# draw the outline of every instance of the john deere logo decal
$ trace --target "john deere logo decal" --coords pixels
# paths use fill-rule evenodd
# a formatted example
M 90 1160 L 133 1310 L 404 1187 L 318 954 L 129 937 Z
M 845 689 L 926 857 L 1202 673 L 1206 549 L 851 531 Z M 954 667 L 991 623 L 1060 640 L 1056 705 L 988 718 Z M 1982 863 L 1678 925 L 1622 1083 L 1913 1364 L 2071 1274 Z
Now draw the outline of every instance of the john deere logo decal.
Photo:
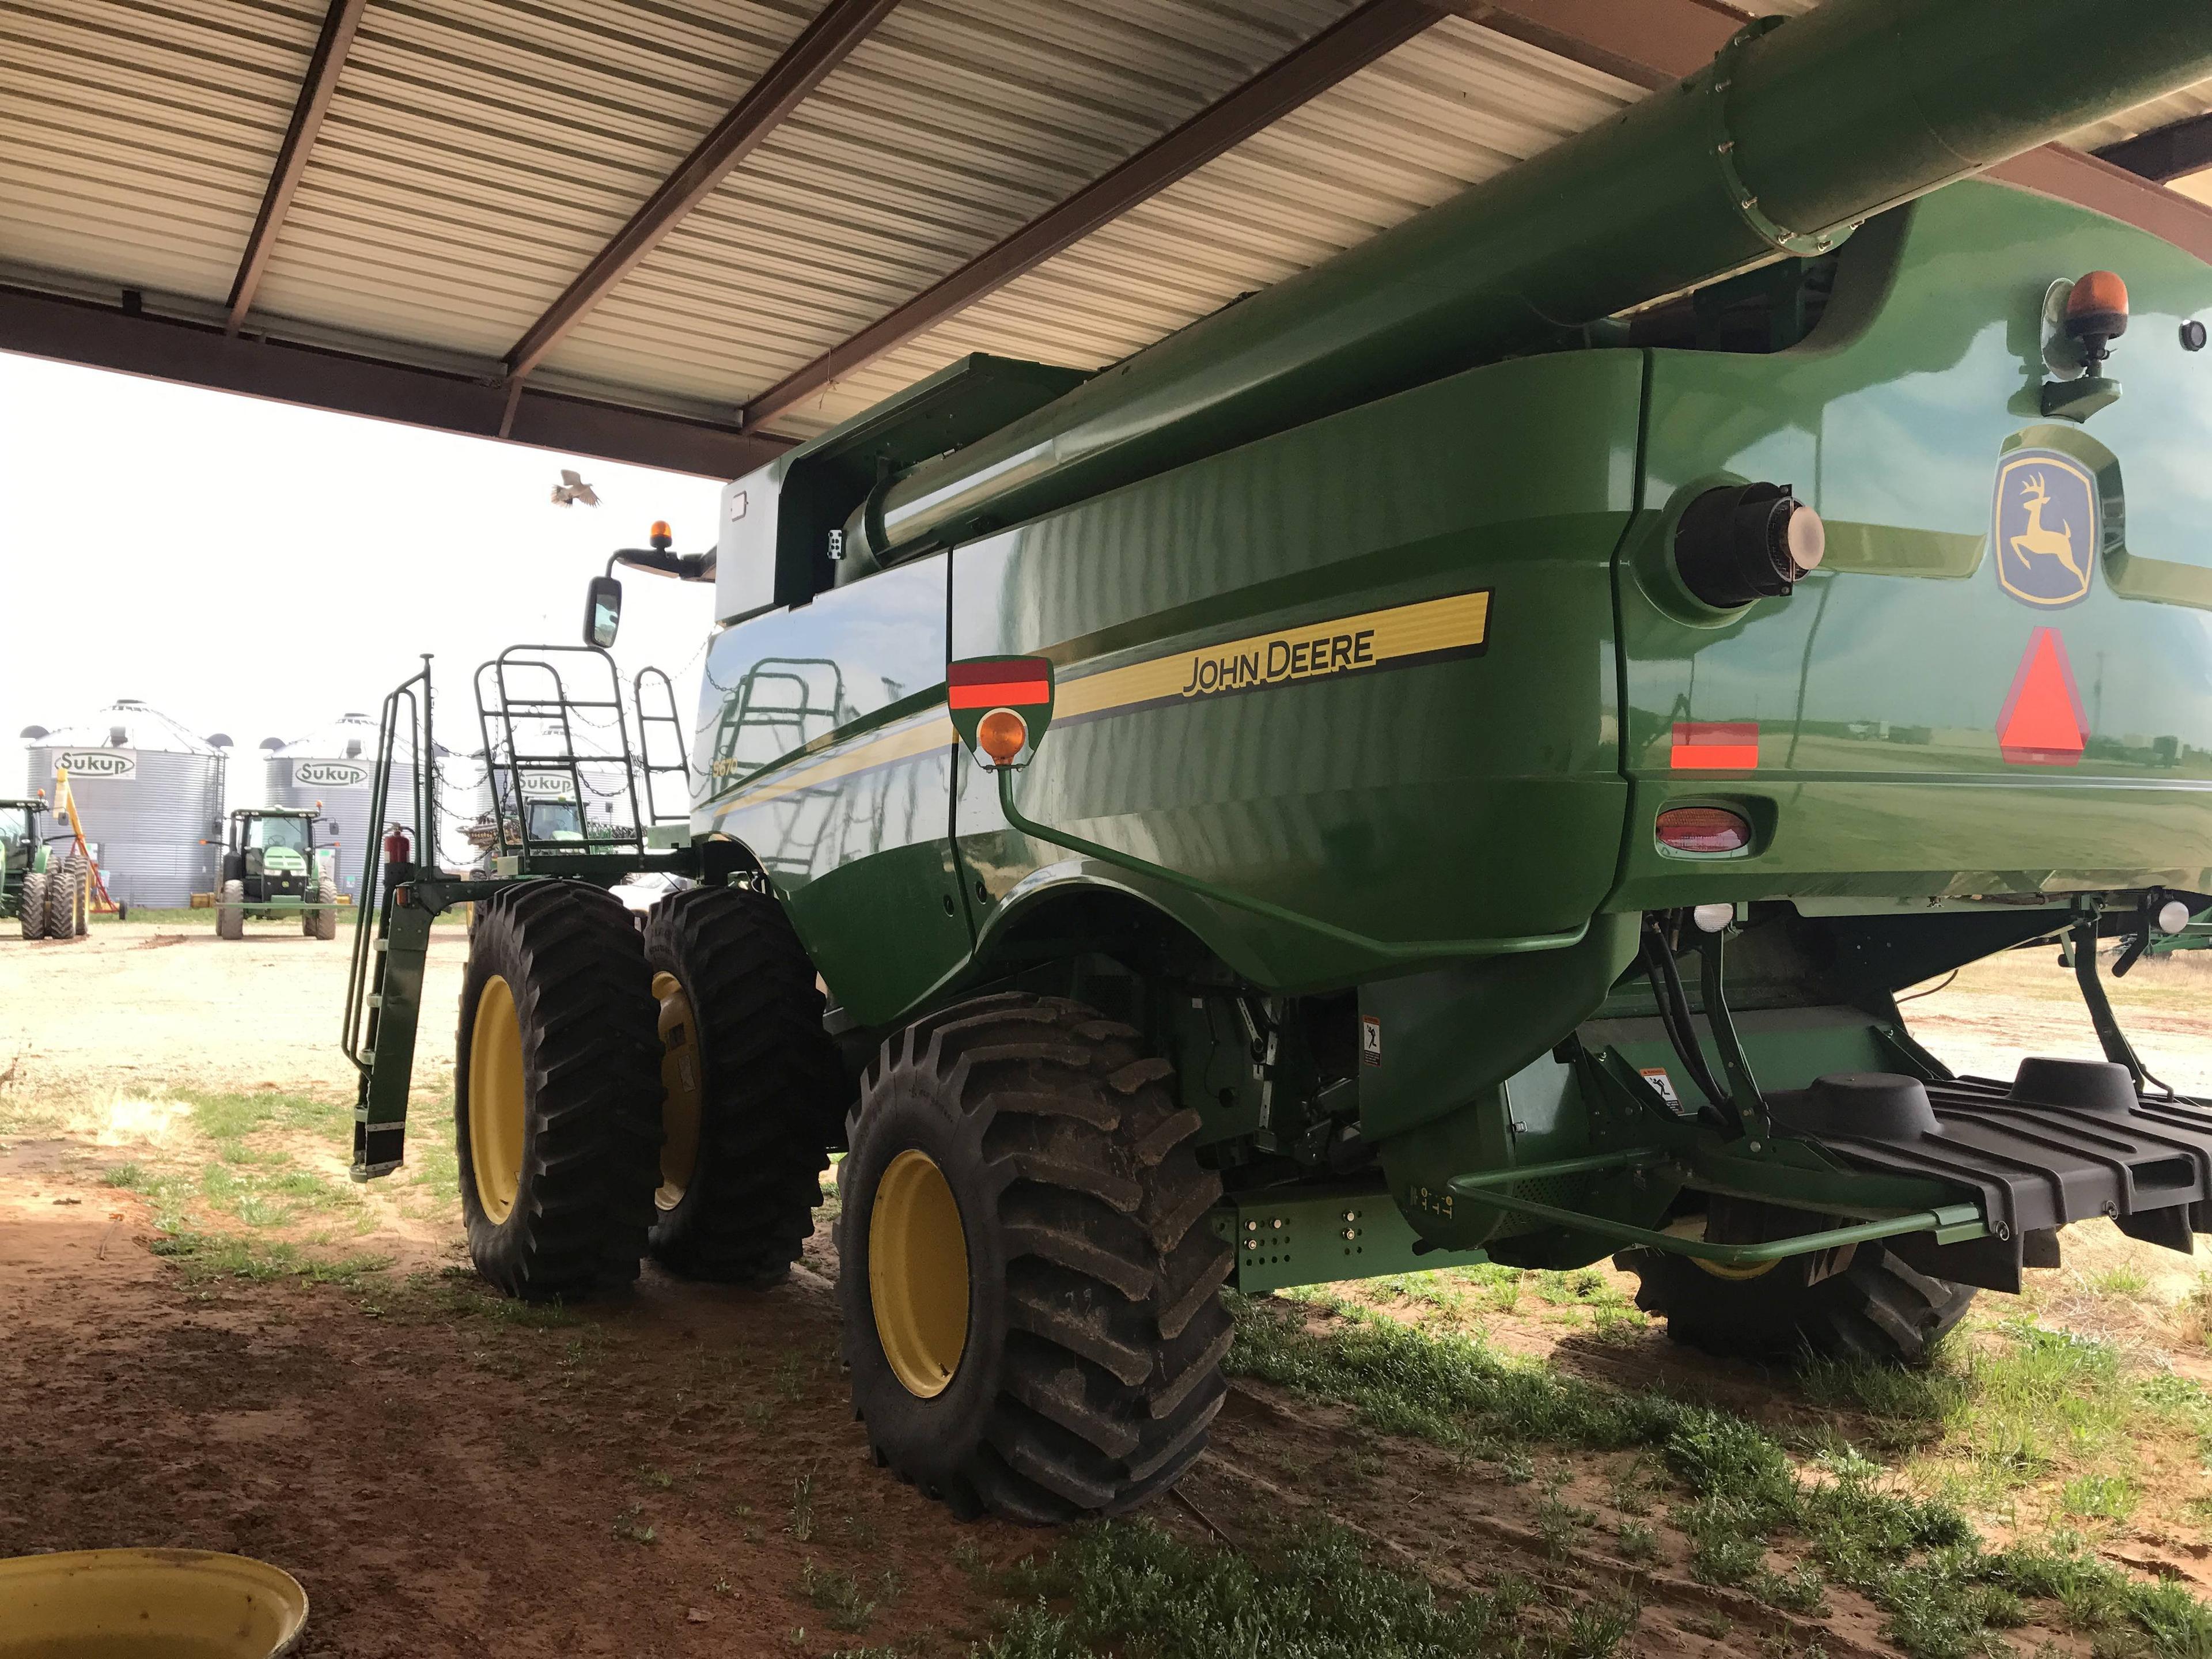
M 2099 492 L 2094 477 L 2074 459 L 2049 450 L 2021 450 L 2006 458 L 1997 475 L 1993 536 L 1998 578 L 2004 589 L 2016 599 L 2038 609 L 2058 609 L 2078 603 L 2089 591 L 2100 533 Z

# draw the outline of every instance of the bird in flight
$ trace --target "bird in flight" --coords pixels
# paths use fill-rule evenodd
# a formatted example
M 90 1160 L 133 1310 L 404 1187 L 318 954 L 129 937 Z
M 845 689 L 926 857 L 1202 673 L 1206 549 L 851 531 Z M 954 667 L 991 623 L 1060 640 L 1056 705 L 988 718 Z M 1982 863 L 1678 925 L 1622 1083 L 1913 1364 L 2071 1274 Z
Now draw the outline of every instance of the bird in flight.
M 553 488 L 550 498 L 553 503 L 565 507 L 580 502 L 587 506 L 597 506 L 599 499 L 591 486 L 583 481 L 579 472 L 565 468 L 561 472 L 562 483 Z

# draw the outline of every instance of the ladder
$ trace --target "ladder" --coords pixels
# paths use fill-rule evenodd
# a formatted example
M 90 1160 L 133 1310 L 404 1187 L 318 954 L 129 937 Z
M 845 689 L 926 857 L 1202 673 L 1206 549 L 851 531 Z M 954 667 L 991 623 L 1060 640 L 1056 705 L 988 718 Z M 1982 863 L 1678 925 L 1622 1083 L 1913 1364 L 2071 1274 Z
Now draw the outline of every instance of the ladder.
M 638 811 L 637 772 L 619 681 L 610 653 L 597 647 L 516 646 L 480 666 L 476 676 L 478 719 L 493 785 L 494 874 L 452 876 L 436 866 L 437 786 L 430 658 L 383 701 L 372 791 L 373 824 L 412 821 L 411 857 L 380 865 L 381 842 L 374 829 L 365 854 L 362 891 L 377 898 L 357 911 L 341 1044 L 359 1074 L 351 1175 L 364 1182 L 400 1167 L 432 924 L 454 906 L 489 898 L 520 881 L 559 877 L 606 884 L 641 871 L 726 879 L 735 863 L 708 865 L 696 848 L 649 850 Z M 572 696 L 560 671 L 569 653 L 594 657 L 608 678 L 605 696 Z M 393 761 L 404 745 L 416 760 L 414 799 L 392 800 Z M 590 796 L 629 801 L 628 823 L 591 819 Z M 611 731 L 611 742 L 592 753 L 577 742 L 577 724 Z M 619 769 L 620 785 L 601 792 L 589 781 L 592 771 Z
M 395 822 L 391 792 L 392 765 L 404 735 L 416 757 L 414 800 L 397 805 L 412 818 L 415 854 L 421 856 L 424 833 L 435 836 L 436 770 L 431 738 L 432 698 L 429 653 L 422 655 L 422 668 L 386 696 L 381 709 L 361 892 L 378 901 L 358 908 L 343 1018 L 342 1047 L 359 1073 L 350 1174 L 363 1182 L 398 1169 L 403 1160 L 405 1117 L 433 911 L 399 902 L 404 883 L 417 866 L 398 862 L 380 872 L 383 826 Z

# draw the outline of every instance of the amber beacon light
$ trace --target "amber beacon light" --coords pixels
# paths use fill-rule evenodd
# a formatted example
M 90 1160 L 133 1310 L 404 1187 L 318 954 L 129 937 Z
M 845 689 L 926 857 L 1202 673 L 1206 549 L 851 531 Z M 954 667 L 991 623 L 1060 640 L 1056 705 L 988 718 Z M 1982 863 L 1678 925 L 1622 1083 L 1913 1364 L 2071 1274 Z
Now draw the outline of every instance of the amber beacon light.
M 2085 361 L 2093 368 L 2108 356 L 2110 342 L 2125 332 L 2129 319 L 2129 297 L 2125 283 L 2116 273 L 2107 270 L 2092 270 L 2075 283 L 2066 301 L 2063 327 L 2069 337 L 2079 343 Z

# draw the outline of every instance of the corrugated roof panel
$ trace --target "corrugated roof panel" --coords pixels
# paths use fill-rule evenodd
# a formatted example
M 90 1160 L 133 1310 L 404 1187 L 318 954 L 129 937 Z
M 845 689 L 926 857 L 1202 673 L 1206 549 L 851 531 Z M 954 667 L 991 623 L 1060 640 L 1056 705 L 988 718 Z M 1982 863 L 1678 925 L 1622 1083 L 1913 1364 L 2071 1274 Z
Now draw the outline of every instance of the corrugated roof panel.
M 689 395 L 731 402 L 768 385 L 990 246 L 1264 68 L 1349 9 L 1349 0 L 1264 0 L 1239 6 L 1175 0 L 1069 0 L 1045 8 L 1021 0 L 907 0 L 738 171 L 561 344 L 548 368 L 619 384 L 643 361 Z
M 586 387 L 646 404 L 727 410 L 923 289 L 1345 15 L 1355 0 L 908 0 L 557 348 L 536 383 Z M 815 15 L 823 0 L 372 0 L 260 291 L 255 321 L 278 334 L 489 368 Z M 1449 15 L 1417 40 L 1024 277 L 789 413 L 777 426 L 800 434 L 858 410 L 971 349 L 1093 366 L 1115 360 L 1244 293 L 1280 280 L 1606 116 L 1638 90 Z M 328 0 L 0 0 L 0 267 L 63 289 L 137 287 L 204 311 L 228 295 Z M 2099 146 L 2212 110 L 2210 81 L 2074 135 Z M 1762 0 L 1758 9 L 1802 13 L 1820 0 Z M 2212 204 L 2212 173 L 2178 186 Z
M 635 0 L 563 0 L 530 6 L 498 0 L 373 0 L 338 84 L 325 125 L 264 281 L 257 310 L 495 357 L 502 355 L 805 26 L 813 5 L 735 0 L 678 9 Z
M 32 7 L 0 7 L 0 259 L 127 286 L 218 301 L 228 295 L 323 15 L 314 0 L 198 0 L 190 9 L 167 9 L 114 0 L 60 0 Z
M 785 415 L 775 427 L 807 434 L 843 419 L 969 351 L 981 349 L 1090 368 L 1112 362 L 1234 299 L 1300 270 L 1603 119 L 1641 95 L 1642 89 L 1455 18 L 1447 20 L 1040 267 Z

